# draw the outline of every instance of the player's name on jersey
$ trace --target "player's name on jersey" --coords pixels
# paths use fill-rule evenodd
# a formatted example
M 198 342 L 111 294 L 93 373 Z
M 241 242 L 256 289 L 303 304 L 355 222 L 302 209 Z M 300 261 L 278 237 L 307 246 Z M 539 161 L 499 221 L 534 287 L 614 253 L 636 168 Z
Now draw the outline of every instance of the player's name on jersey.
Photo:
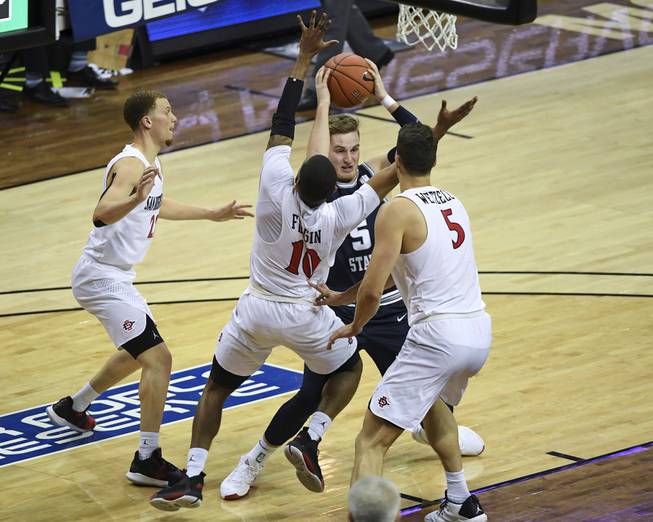
M 418 192 L 414 194 L 424 203 L 427 204 L 441 204 L 446 203 L 452 200 L 457 199 L 453 195 L 443 190 L 439 189 L 432 191 Z
M 302 226 L 300 216 L 293 213 L 292 218 L 291 228 L 298 231 L 303 237 L 304 242 L 310 244 L 321 243 L 321 230 L 311 231 L 306 229 Z
M 162 199 L 162 195 L 157 195 L 159 196 L 148 196 L 147 201 L 145 206 L 145 210 L 151 211 L 153 210 L 157 210 L 160 208 Z
M 113 388 L 102 394 L 93 402 L 89 411 L 98 422 L 94 431 L 80 434 L 68 428 L 54 425 L 47 416 L 44 405 L 0 416 L 0 467 L 114 438 L 139 431 L 140 413 L 137 382 Z M 301 386 L 302 373 L 273 365 L 265 364 L 229 396 L 225 404 L 226 409 L 255 402 L 296 390 Z M 201 394 L 210 373 L 211 364 L 172 373 L 168 391 L 162 424 L 168 424 L 192 418 Z

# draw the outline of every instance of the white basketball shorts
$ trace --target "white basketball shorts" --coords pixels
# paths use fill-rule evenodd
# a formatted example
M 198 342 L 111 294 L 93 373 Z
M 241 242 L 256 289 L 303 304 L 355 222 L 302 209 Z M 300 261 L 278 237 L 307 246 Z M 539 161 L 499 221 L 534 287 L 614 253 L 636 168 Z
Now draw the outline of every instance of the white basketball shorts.
M 78 303 L 100 321 L 111 338 L 115 346 L 119 348 L 128 341 L 138 336 L 144 331 L 146 324 L 146 314 L 155 321 L 146 301 L 133 285 L 134 272 L 130 270 L 122 270 L 116 267 L 99 263 L 86 256 L 82 256 L 74 267 L 72 274 L 72 292 Z
M 336 370 L 354 354 L 357 346 L 356 339 L 338 339 L 331 350 L 327 350 L 327 343 L 331 333 L 344 324 L 328 306 L 317 306 L 307 303 L 288 303 L 271 301 L 257 297 L 245 292 L 240 298 L 229 322 L 221 332 L 216 347 L 215 356 L 219 364 L 229 372 L 242 376 L 249 376 L 263 364 L 275 346 L 286 346 L 299 355 L 313 372 L 320 374 L 328 374 Z
M 458 405 L 467 386 L 468 379 L 478 373 L 488 356 L 492 338 L 491 329 L 491 317 L 484 311 L 475 316 L 462 318 L 440 318 L 418 323 L 411 327 L 400 352 L 379 383 L 372 396 L 369 409 L 376 415 L 406 430 L 415 431 L 428 411 L 440 396 L 447 404 Z

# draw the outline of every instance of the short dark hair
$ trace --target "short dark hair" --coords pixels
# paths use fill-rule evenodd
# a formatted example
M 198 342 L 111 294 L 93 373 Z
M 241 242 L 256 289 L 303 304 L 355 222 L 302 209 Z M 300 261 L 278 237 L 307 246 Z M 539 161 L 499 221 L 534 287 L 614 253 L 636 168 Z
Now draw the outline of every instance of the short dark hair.
M 138 129 L 140 124 L 140 120 L 154 107 L 157 99 L 166 97 L 163 93 L 151 90 L 141 90 L 131 95 L 125 102 L 123 109 L 123 116 L 125 121 L 133 131 Z
M 337 181 L 336 171 L 330 160 L 325 156 L 317 154 L 305 160 L 300 169 L 297 176 L 297 189 L 300 197 L 304 203 L 313 208 L 321 205 L 335 189 Z
M 407 124 L 402 126 L 399 132 L 397 142 L 397 152 L 405 169 L 409 175 L 424 175 L 429 173 L 435 164 L 437 147 L 437 142 L 430 127 L 424 124 L 418 122 Z

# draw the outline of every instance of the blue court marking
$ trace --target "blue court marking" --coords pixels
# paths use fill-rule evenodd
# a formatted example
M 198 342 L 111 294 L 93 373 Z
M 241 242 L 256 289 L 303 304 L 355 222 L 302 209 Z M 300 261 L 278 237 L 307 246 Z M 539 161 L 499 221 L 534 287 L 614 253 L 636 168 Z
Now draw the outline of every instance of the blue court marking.
M 111 388 L 99 396 L 92 404 L 89 411 L 95 418 L 97 423 L 94 431 L 80 434 L 66 427 L 59 427 L 51 422 L 45 410 L 49 403 L 0 416 L 0 467 L 27 461 L 32 459 L 123 436 L 139 431 L 140 413 L 137 382 Z M 303 374 L 297 371 L 265 363 L 226 400 L 225 409 L 237 407 L 285 394 L 300 389 Z M 163 418 L 163 425 L 179 422 L 193 417 L 200 397 L 211 370 L 211 363 L 172 373 Z M 59 400 L 54 396 L 53 401 Z

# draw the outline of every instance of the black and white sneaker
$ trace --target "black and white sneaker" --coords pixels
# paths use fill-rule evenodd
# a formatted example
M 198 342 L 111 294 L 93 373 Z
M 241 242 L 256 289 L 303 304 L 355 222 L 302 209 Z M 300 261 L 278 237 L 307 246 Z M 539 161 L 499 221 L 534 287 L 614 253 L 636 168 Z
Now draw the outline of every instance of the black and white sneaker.
M 171 463 L 162 458 L 161 448 L 157 448 L 148 459 L 141 460 L 137 450 L 126 477 L 126 478 L 136 485 L 141 486 L 165 487 L 180 481 L 185 475 L 182 471 Z
M 56 404 L 48 406 L 46 409 L 48 416 L 52 422 L 60 426 L 66 426 L 80 433 L 88 432 L 93 430 L 96 424 L 95 420 L 92 416 L 87 414 L 86 411 L 78 412 L 73 409 L 73 399 L 69 396 L 60 399 Z
M 78 71 L 69 71 L 67 74 L 67 84 L 88 87 L 93 87 L 98 89 L 109 90 L 116 89 L 118 85 L 118 81 L 113 79 L 108 75 L 103 75 L 87 64 L 85 67 Z
M 58 107 L 69 107 L 70 102 L 52 89 L 45 81 L 41 81 L 33 87 L 26 85 L 23 88 L 22 94 L 26 97 L 36 102 L 47 105 Z
M 324 488 L 324 481 L 318 461 L 319 452 L 318 447 L 319 441 L 312 440 L 308 433 L 308 428 L 304 427 L 299 433 L 284 449 L 284 453 L 286 457 L 293 465 L 296 469 L 296 473 L 297 477 L 304 486 L 311 491 L 316 492 L 323 492 Z
M 445 490 L 445 499 L 441 502 L 439 510 L 431 513 L 425 517 L 424 522 L 485 522 L 488 520 L 479 501 L 475 495 L 471 495 L 461 504 L 457 504 L 449 500 Z
M 202 502 L 202 493 L 204 482 L 205 473 L 201 472 L 199 476 L 189 477 L 184 474 L 182 479 L 176 483 L 159 491 L 150 497 L 150 504 L 155 508 L 166 511 L 176 511 L 181 508 L 195 508 L 201 506 Z

